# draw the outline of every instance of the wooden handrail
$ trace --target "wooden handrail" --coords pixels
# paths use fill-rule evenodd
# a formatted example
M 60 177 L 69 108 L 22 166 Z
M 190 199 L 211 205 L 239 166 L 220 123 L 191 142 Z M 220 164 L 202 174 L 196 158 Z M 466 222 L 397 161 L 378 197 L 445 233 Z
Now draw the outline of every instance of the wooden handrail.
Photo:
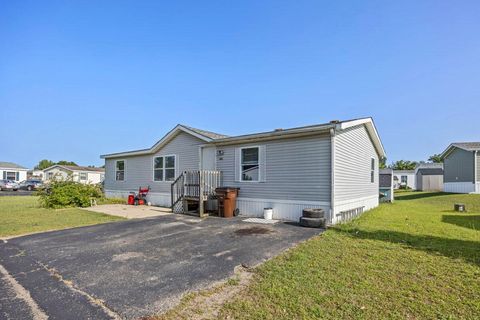
M 222 182 L 222 175 L 221 171 L 209 170 L 192 170 L 190 171 L 185 171 L 175 179 L 171 186 L 171 207 L 174 212 L 178 203 L 186 198 L 191 199 L 198 199 L 200 206 L 200 212 L 203 212 L 203 201 L 215 194 L 215 189 L 221 186 Z M 187 209 L 182 206 L 182 212 Z

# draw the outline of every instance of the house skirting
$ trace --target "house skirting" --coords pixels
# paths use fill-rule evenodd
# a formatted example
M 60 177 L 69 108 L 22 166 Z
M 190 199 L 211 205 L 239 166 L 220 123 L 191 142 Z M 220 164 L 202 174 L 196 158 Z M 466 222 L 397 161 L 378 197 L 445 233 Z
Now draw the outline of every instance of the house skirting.
M 337 223 L 342 222 L 342 213 L 343 213 L 358 209 L 357 213 L 362 213 L 377 207 L 379 204 L 379 196 L 376 194 L 371 196 L 359 198 L 340 201 L 335 201 L 335 206 L 333 212 L 333 217 L 331 221 L 332 225 Z
M 159 193 L 149 192 L 146 198 L 149 203 L 150 201 L 152 205 L 166 207 L 170 207 L 171 203 L 171 197 L 170 193 Z M 131 192 L 130 191 L 116 190 L 105 190 L 105 196 L 108 198 L 124 198 L 126 199 Z
M 293 200 L 270 199 L 252 198 L 247 198 L 239 197 L 237 200 L 237 205 L 240 211 L 240 215 L 254 217 L 263 217 L 264 208 L 273 208 L 273 219 L 294 221 L 298 221 L 302 214 L 302 210 L 306 208 L 323 208 L 328 216 L 330 209 L 330 202 L 313 201 Z
M 462 193 L 466 194 L 471 193 L 480 193 L 480 185 L 479 183 L 475 184 L 471 182 L 448 182 L 444 183 L 444 192 L 455 193 Z
M 378 206 L 379 202 L 378 195 L 369 197 L 359 198 L 347 201 L 337 202 L 334 210 L 334 214 L 332 218 L 330 216 L 330 202 L 324 201 L 289 200 L 275 199 L 251 198 L 237 197 L 237 206 L 240 211 L 240 215 L 251 217 L 263 217 L 264 208 L 273 208 L 273 219 L 293 221 L 298 221 L 302 214 L 302 210 L 306 208 L 321 208 L 325 210 L 327 221 L 332 221 L 333 224 L 340 222 L 340 212 L 361 208 L 363 212 L 369 210 Z M 157 193 L 149 192 L 147 199 L 152 205 L 169 207 L 171 202 L 170 193 Z M 105 196 L 108 198 L 127 198 L 131 192 L 122 190 L 105 190 Z

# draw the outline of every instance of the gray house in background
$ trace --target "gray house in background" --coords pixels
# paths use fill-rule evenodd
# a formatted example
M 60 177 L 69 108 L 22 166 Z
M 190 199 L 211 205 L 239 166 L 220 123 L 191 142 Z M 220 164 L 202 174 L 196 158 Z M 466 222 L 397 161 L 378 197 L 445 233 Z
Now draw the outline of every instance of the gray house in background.
M 443 191 L 444 187 L 443 182 L 443 173 L 444 175 L 443 167 L 443 163 L 421 163 L 415 168 L 416 186 L 416 190 L 421 191 Z
M 177 125 L 152 147 L 147 149 L 102 155 L 105 160 L 105 192 L 108 197 L 126 197 L 131 192 L 137 191 L 140 186 L 151 186 L 147 200 L 155 205 L 172 207 L 175 212 L 188 212 L 188 201 L 198 199 L 200 215 L 208 199 L 213 195 L 216 186 L 240 187 L 237 203 L 241 216 L 263 216 L 263 208 L 270 207 L 274 209 L 274 219 L 298 220 L 304 208 L 324 208 L 330 223 L 338 222 L 378 206 L 379 175 L 378 170 L 379 159 L 385 157 L 385 152 L 372 118 L 364 118 L 347 121 L 334 121 L 323 124 L 229 137 L 219 134 L 182 125 Z
M 441 155 L 444 162 L 444 192 L 463 193 L 480 193 L 480 142 L 465 142 L 461 143 L 451 143 Z

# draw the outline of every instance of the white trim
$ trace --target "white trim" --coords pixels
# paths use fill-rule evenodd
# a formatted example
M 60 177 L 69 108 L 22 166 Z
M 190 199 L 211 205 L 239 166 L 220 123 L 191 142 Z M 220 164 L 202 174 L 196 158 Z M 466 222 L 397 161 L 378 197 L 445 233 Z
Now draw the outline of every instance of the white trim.
M 336 142 L 335 134 L 335 129 L 332 128 L 330 131 L 331 137 L 331 188 L 330 193 L 331 191 L 331 201 L 329 213 L 329 222 L 332 223 L 334 209 L 335 203 L 335 178 L 336 178 L 335 174 L 335 170 L 336 166 L 335 167 L 336 155 L 336 150 L 335 146 Z
M 239 168 L 240 178 L 239 182 L 246 183 L 258 183 L 262 182 L 261 176 L 261 170 L 260 165 L 261 167 L 260 156 L 260 145 L 252 145 L 254 146 L 249 146 L 239 147 L 240 152 L 239 153 L 240 158 L 239 163 Z M 243 180 L 242 160 L 242 150 L 245 149 L 254 149 L 252 148 L 257 148 L 258 152 L 258 180 Z
M 175 154 L 168 154 L 166 155 L 154 155 L 152 158 L 152 181 L 155 182 L 160 182 L 173 183 L 178 175 L 177 168 L 177 155 Z M 165 173 L 166 169 L 173 169 L 171 168 L 166 168 L 166 163 L 165 158 L 167 157 L 174 157 L 174 179 L 169 181 L 165 180 Z M 162 176 L 162 180 L 155 180 L 155 159 L 158 158 L 163 158 L 163 168 L 161 169 L 163 172 Z
M 125 182 L 126 180 L 126 160 L 124 159 L 117 159 L 116 161 L 115 159 L 115 164 L 114 171 L 115 177 L 114 181 L 117 182 Z M 124 170 L 123 180 L 118 180 L 117 177 L 117 162 L 120 162 L 118 161 L 123 161 L 124 163 Z

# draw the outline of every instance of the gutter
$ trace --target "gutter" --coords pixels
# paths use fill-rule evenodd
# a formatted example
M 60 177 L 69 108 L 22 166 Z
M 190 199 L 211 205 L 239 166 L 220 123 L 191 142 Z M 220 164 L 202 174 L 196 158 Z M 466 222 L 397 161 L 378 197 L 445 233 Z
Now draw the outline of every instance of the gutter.
M 336 133 L 335 128 L 331 128 L 333 129 L 330 129 L 331 141 L 331 189 L 330 220 L 330 224 L 334 223 L 333 222 L 334 211 L 335 205 L 335 137 Z

